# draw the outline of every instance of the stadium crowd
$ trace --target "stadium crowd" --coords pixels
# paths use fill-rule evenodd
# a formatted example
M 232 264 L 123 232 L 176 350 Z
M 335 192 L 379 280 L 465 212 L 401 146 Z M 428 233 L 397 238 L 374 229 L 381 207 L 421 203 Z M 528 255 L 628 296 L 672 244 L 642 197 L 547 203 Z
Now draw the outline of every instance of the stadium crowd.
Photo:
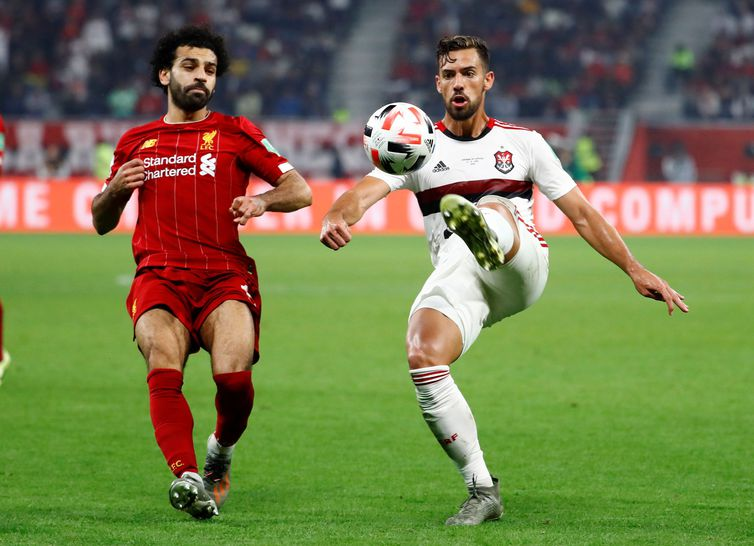
M 0 79 L 7 83 L 0 99 L 0 112 L 9 117 L 57 118 L 62 117 L 111 117 L 116 118 L 153 117 L 162 113 L 164 102 L 162 91 L 150 85 L 148 60 L 155 40 L 163 31 L 188 23 L 209 24 L 226 37 L 232 60 L 229 73 L 213 102 L 215 108 L 252 117 L 314 117 L 330 115 L 323 99 L 333 52 L 348 29 L 354 6 L 352 0 L 168 0 L 157 2 L 74 0 L 5 0 L 0 5 Z
M 429 108 L 433 117 L 441 112 L 431 112 L 433 88 L 429 86 L 436 67 L 433 46 L 438 35 L 471 32 L 484 36 L 493 52 L 493 62 L 498 78 L 495 87 L 488 97 L 488 107 L 492 115 L 505 119 L 546 117 L 561 118 L 571 109 L 611 109 L 625 105 L 645 63 L 647 37 L 658 27 L 668 4 L 668 0 L 569 0 L 507 0 L 490 3 L 484 0 L 411 0 L 396 49 L 402 54 L 397 55 L 392 75 L 392 93 Z
M 685 82 L 685 115 L 692 118 L 740 120 L 754 118 L 754 0 L 730 0 L 724 3 L 726 7 L 713 22 L 712 26 L 714 37 L 710 46 L 695 62 Z

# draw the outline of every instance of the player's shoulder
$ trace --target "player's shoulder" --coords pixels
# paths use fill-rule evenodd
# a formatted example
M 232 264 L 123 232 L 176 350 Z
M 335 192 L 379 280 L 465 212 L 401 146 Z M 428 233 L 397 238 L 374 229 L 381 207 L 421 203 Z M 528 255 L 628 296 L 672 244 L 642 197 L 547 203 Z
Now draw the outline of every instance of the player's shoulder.
M 501 130 L 510 131 L 520 131 L 526 133 L 537 133 L 534 129 L 495 119 L 496 118 L 490 118 L 490 126 Z
M 119 146 L 121 147 L 131 145 L 146 138 L 153 138 L 149 135 L 154 135 L 156 130 L 157 130 L 164 125 L 161 119 L 157 119 L 131 128 L 124 132 L 120 139 Z
M 243 116 L 233 116 L 219 113 L 215 113 L 216 117 L 216 122 L 221 131 L 226 132 L 235 133 L 239 135 L 245 135 L 260 141 L 265 137 L 261 129 L 250 120 Z

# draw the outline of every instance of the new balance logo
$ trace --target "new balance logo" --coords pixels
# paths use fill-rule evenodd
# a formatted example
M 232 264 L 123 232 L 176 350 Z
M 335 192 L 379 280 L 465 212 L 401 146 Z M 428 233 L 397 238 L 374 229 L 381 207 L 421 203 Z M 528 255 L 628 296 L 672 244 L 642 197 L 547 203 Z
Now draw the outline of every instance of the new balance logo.
M 450 170 L 450 168 L 446 166 L 444 162 L 443 161 L 439 161 L 434 167 L 432 170 L 433 173 L 441 172 Z
M 215 175 L 217 158 L 212 156 L 209 152 L 200 157 L 200 175 L 205 175 L 214 177 Z

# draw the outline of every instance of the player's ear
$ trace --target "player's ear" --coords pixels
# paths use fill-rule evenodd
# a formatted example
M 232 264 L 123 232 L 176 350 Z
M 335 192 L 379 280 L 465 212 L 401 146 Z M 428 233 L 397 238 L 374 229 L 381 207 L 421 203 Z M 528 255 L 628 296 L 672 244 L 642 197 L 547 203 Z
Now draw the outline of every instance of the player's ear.
M 161 84 L 167 86 L 170 82 L 170 70 L 166 68 L 164 68 L 159 71 L 159 80 Z
M 494 84 L 495 76 L 494 77 L 494 72 L 490 71 L 489 71 L 485 74 L 484 81 L 484 88 L 483 86 L 484 91 L 489 91 L 489 89 L 491 89 Z
M 439 75 L 435 75 L 435 77 L 436 89 L 438 93 L 442 94 L 442 91 L 440 85 L 440 77 Z

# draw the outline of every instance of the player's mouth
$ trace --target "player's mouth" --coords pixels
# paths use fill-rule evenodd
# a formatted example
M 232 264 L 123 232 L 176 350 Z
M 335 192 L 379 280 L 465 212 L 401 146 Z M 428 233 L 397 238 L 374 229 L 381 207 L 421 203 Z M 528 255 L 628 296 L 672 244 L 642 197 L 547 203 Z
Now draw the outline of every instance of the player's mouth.
M 469 101 L 468 100 L 465 96 L 461 95 L 454 95 L 451 100 L 451 104 L 456 107 L 461 108 L 467 105 Z
M 190 93 L 196 91 L 198 91 L 205 95 L 209 95 L 209 91 L 205 87 L 200 85 L 195 85 L 197 86 L 193 86 L 186 89 L 186 93 Z

